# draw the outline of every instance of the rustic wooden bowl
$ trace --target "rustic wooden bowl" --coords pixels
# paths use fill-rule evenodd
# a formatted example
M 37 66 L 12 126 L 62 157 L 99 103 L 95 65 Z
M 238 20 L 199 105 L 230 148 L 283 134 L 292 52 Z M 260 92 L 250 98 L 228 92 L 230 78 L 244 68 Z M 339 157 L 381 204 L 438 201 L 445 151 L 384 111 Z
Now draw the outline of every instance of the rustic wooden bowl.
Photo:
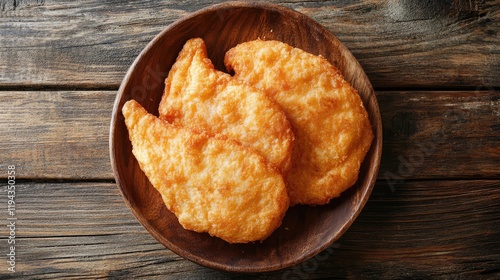
M 341 42 L 325 28 L 303 14 L 287 8 L 270 4 L 233 2 L 212 6 L 201 10 L 170 25 L 152 40 L 140 54 L 128 71 L 121 85 L 114 106 L 110 130 L 110 151 L 113 170 L 117 185 L 125 201 L 139 221 L 156 239 L 177 254 L 204 266 L 228 271 L 247 272 L 258 272 L 276 270 L 300 263 L 327 248 L 345 232 L 358 215 L 368 199 L 375 182 L 381 157 L 382 143 L 381 119 L 375 94 L 371 85 L 359 63 Z M 131 145 L 121 112 L 122 106 L 127 100 L 136 99 L 150 112 L 158 116 L 158 107 L 164 88 L 164 80 L 184 43 L 193 36 L 205 39 L 209 56 L 219 70 L 224 70 L 223 57 L 227 50 L 239 43 L 259 38 L 279 40 L 314 54 L 322 55 L 339 68 L 346 78 L 359 92 L 369 114 L 375 138 L 362 166 L 357 184 L 324 207 L 296 206 L 289 209 L 280 228 L 262 243 L 240 244 L 232 245 L 207 234 L 184 230 L 173 214 L 166 209 L 158 192 L 150 185 L 131 152 Z

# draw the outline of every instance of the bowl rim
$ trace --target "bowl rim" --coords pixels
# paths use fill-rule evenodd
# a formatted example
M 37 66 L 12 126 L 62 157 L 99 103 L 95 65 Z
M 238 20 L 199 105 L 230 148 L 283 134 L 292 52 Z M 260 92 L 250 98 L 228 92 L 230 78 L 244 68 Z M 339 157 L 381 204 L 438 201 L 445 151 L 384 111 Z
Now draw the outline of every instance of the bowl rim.
M 205 7 L 178 19 L 167 26 L 150 41 L 144 47 L 128 69 L 120 85 L 114 102 L 110 124 L 109 145 L 110 158 L 113 174 L 122 199 L 142 226 L 159 242 L 178 255 L 189 260 L 209 268 L 226 271 L 249 273 L 275 271 L 296 265 L 316 255 L 329 247 L 344 234 L 357 218 L 369 199 L 377 179 L 382 153 L 382 122 L 380 116 L 380 111 L 374 90 L 364 70 L 355 57 L 335 35 L 323 26 L 308 16 L 291 8 L 277 4 L 258 1 L 245 2 L 241 1 L 230 1 Z M 124 189 L 118 170 L 118 165 L 115 155 L 115 128 L 118 117 L 119 106 L 124 96 L 124 91 L 137 65 L 143 58 L 156 44 L 160 39 L 185 21 L 191 20 L 206 13 L 216 12 L 220 9 L 229 9 L 231 8 L 254 8 L 283 13 L 286 17 L 301 18 L 327 38 L 331 40 L 339 41 L 341 46 L 347 54 L 351 56 L 368 82 L 369 98 L 377 122 L 370 121 L 375 136 L 368 153 L 373 149 L 373 163 L 366 169 L 366 176 L 367 186 L 361 194 L 361 198 L 352 210 L 352 216 L 342 226 L 337 233 L 332 235 L 319 246 L 298 258 L 284 262 L 280 265 L 272 264 L 265 267 L 239 266 L 230 266 L 206 259 L 186 251 L 158 233 L 145 226 L 149 222 L 131 204 Z

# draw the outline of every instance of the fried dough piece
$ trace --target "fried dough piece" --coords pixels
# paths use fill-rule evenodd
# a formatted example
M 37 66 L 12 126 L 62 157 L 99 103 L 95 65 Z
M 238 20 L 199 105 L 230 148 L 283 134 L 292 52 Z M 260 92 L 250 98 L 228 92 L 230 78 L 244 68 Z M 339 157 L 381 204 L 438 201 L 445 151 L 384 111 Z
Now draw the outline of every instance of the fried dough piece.
M 204 132 L 198 133 L 183 127 L 167 123 L 150 114 L 135 100 L 127 101 L 122 110 L 133 148 L 133 153 L 141 168 L 152 184 L 161 194 L 168 209 L 176 215 L 180 223 L 185 229 L 201 232 L 207 232 L 231 243 L 243 243 L 265 239 L 280 225 L 289 204 L 287 193 L 282 176 L 260 156 L 250 149 L 230 140 L 211 137 Z
M 292 204 L 327 204 L 329 200 L 338 196 L 356 182 L 361 164 L 372 142 L 373 134 L 367 113 L 357 92 L 343 77 L 337 69 L 321 56 L 316 56 L 278 41 L 255 40 L 241 44 L 229 50 L 225 57 L 225 64 L 228 70 L 234 70 L 235 77 L 264 90 L 282 106 L 293 128 L 296 140 L 292 157 L 292 168 L 285 179 Z
M 216 70 L 208 57 L 204 41 L 199 38 L 187 40 L 165 82 L 165 91 L 159 107 L 160 118 L 169 122 L 204 130 L 212 134 L 222 134 L 256 150 L 262 156 L 284 173 L 290 168 L 292 147 L 294 137 L 289 123 L 281 107 L 277 104 L 262 91 L 233 78 L 228 74 Z

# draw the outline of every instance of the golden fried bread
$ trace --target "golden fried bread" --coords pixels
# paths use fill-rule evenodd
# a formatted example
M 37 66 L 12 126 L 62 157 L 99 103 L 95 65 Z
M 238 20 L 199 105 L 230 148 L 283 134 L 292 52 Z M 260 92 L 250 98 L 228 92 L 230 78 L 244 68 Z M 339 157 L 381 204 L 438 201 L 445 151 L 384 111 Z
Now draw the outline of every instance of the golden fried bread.
M 228 74 L 216 70 L 208 57 L 204 41 L 199 38 L 187 40 L 165 82 L 165 90 L 159 108 L 160 118 L 172 123 L 180 124 L 206 131 L 213 134 L 222 134 L 256 150 L 262 156 L 284 173 L 290 168 L 292 146 L 294 137 L 289 123 L 279 105 L 260 90 L 232 77 Z
M 161 194 L 167 208 L 175 214 L 185 229 L 201 232 L 207 232 L 231 243 L 243 243 L 265 239 L 278 227 L 289 205 L 289 201 L 283 179 L 278 171 L 252 150 L 232 140 L 212 137 L 205 132 L 198 132 L 176 125 L 167 123 L 148 113 L 139 103 L 132 100 L 125 103 L 122 110 L 132 146 L 132 151 L 141 168 L 152 184 Z
M 294 150 L 292 156 L 292 168 L 285 179 L 292 204 L 326 204 L 356 182 L 361 164 L 372 142 L 373 134 L 366 110 L 358 93 L 343 77 L 337 69 L 321 56 L 316 56 L 278 41 L 255 40 L 243 43 L 229 50 L 225 57 L 225 64 L 228 70 L 234 70 L 234 77 L 263 90 L 281 105 L 293 128 L 295 136 Z

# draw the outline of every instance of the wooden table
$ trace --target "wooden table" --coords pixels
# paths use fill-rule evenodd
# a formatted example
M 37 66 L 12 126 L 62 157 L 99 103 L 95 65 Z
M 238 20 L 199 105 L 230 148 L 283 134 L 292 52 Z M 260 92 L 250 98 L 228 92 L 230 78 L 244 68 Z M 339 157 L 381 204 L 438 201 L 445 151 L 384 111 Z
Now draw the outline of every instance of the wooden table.
M 14 1 L 0 0 L 0 171 L 2 194 L 0 198 L 0 256 L 0 278 L 127 278 L 137 277 L 225 279 L 392 278 L 500 278 L 500 90 L 500 1 L 395 1 L 391 0 L 331 1 L 273 1 L 308 15 L 333 32 L 352 52 L 363 66 L 375 89 L 383 118 L 384 144 L 382 164 L 373 193 L 362 213 L 347 232 L 330 248 L 316 257 L 289 269 L 263 274 L 232 274 L 208 269 L 181 258 L 158 243 L 136 220 L 121 198 L 111 171 L 108 148 L 108 135 L 112 106 L 119 85 L 127 69 L 144 46 L 166 26 L 179 18 L 218 1 L 106 1 Z M 15 254 L 15 274 L 9 270 L 12 250 Z M 8 186 L 15 186 L 15 197 L 8 197 Z M 16 202 L 14 212 L 8 212 L 9 200 Z M 16 174 L 9 182 L 9 171 Z

